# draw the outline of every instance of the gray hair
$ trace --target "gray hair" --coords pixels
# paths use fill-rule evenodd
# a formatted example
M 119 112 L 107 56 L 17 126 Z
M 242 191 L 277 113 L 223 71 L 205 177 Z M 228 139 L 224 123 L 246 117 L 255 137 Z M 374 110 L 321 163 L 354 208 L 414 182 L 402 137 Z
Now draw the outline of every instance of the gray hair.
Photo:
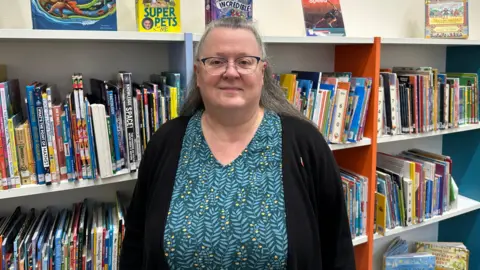
M 286 98 L 283 90 L 273 77 L 272 65 L 268 64 L 265 69 L 264 76 L 264 83 L 259 104 L 266 109 L 277 113 L 281 115 L 285 115 L 307 120 L 307 118 L 289 102 Z M 212 21 L 207 27 L 202 37 L 198 43 L 195 50 L 194 59 L 198 59 L 202 47 L 204 43 L 205 39 L 212 29 L 219 28 L 242 29 L 248 30 L 253 33 L 262 52 L 262 59 L 267 62 L 268 58 L 266 52 L 266 48 L 258 32 L 251 21 L 236 17 L 228 17 Z M 188 116 L 192 115 L 198 110 L 204 109 L 204 104 L 199 90 L 197 86 L 197 75 L 194 73 L 189 84 L 187 91 L 188 95 L 182 108 L 180 115 Z

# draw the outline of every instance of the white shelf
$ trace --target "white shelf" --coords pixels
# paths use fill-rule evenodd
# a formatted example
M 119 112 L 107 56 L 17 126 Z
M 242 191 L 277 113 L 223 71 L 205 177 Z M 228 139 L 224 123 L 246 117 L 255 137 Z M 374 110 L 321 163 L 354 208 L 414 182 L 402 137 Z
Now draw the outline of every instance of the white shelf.
M 379 239 L 383 237 L 395 235 L 404 233 L 415 229 L 433 224 L 445 220 L 467 213 L 473 211 L 480 209 L 480 202 L 471 199 L 463 196 L 459 195 L 457 204 L 456 208 L 449 211 L 440 216 L 436 216 L 432 218 L 425 220 L 421 223 L 406 227 L 399 227 L 386 231 L 384 236 L 377 234 L 374 235 L 374 240 Z
M 350 148 L 359 147 L 364 146 L 371 145 L 371 139 L 369 138 L 364 137 L 362 140 L 355 143 L 347 142 L 349 143 L 341 144 L 329 144 L 329 146 L 332 151 Z
M 399 141 L 416 139 L 434 136 L 438 136 L 442 135 L 455 133 L 474 130 L 480 129 L 480 124 L 467 124 L 461 126 L 457 128 L 453 128 L 422 133 L 416 134 L 389 135 L 384 135 L 377 138 L 377 144 Z
M 407 45 L 448 45 L 453 46 L 458 45 L 456 46 L 467 45 L 480 45 L 480 40 L 458 39 L 436 39 L 416 38 L 382 38 L 381 41 L 382 44 L 386 44 Z
M 30 40 L 34 39 L 39 40 L 87 40 L 110 41 L 184 41 L 184 33 L 151 33 L 131 31 L 87 31 L 65 30 L 43 30 L 21 29 L 0 29 L 0 40 L 14 40 L 23 39 Z
M 311 43 L 318 44 L 373 44 L 373 38 L 364 38 L 336 36 L 320 37 L 310 37 L 306 36 L 302 37 L 274 36 L 263 36 L 262 38 L 264 43 L 290 43 L 307 44 Z M 202 34 L 193 34 L 193 41 L 200 41 Z
M 353 245 L 354 246 L 356 246 L 367 242 L 368 241 L 368 237 L 366 236 L 358 236 L 356 237 L 354 238 L 356 239 L 352 239 Z
M 129 173 L 125 170 L 124 172 L 120 171 L 117 175 L 103 179 L 91 180 L 83 180 L 80 182 L 73 182 L 63 181 L 59 183 L 53 183 L 49 186 L 32 184 L 33 185 L 25 185 L 21 187 L 7 190 L 0 190 L 0 200 L 28 196 L 57 192 L 89 187 L 98 186 L 117 183 L 123 182 L 130 181 L 137 179 L 137 173 Z

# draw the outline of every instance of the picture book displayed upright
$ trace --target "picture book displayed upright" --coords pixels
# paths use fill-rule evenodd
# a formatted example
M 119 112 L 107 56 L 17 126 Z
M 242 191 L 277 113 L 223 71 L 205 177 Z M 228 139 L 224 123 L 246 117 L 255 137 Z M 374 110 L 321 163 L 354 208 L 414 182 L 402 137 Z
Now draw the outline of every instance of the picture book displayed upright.
M 66 0 L 31 0 L 31 12 L 33 29 L 66 30 L 92 30 L 115 31 L 117 30 L 116 0 L 78 0 L 74 1 Z
M 226 17 L 240 17 L 244 18 L 248 20 L 252 20 L 253 10 L 253 0 L 205 0 L 205 20 L 206 24 L 207 24 L 214 20 Z
M 468 8 L 468 0 L 426 0 L 425 5 L 425 38 L 440 38 L 465 39 L 469 37 Z
M 139 32 L 181 32 L 180 0 L 136 0 L 136 16 L 137 28 Z
M 302 5 L 307 36 L 345 36 L 345 28 L 341 9 L 340 0 L 302 0 Z

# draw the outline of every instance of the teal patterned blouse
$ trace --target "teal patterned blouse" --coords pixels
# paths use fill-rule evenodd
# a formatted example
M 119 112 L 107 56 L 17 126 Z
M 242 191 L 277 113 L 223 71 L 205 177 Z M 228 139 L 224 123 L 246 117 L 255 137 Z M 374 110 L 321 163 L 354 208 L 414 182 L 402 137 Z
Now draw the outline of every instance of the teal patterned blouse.
M 164 251 L 170 269 L 190 269 L 194 268 L 217 269 L 286 269 L 288 243 L 287 239 L 286 220 L 282 175 L 282 132 L 281 119 L 273 112 L 265 111 L 263 119 L 252 140 L 239 157 L 225 167 L 219 163 L 212 154 L 203 135 L 201 124 L 202 111 L 198 111 L 189 121 L 183 143 L 164 234 Z

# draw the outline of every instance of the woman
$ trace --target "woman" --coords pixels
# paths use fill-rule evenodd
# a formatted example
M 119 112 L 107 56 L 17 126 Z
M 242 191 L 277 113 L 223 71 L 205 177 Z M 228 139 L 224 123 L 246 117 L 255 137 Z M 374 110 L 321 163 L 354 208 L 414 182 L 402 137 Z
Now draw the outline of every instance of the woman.
M 226 18 L 210 23 L 197 47 L 193 80 L 181 116 L 164 124 L 153 136 L 145 152 L 126 222 L 126 233 L 122 248 L 121 269 L 192 269 L 196 268 L 217 269 L 355 269 L 354 258 L 349 225 L 338 168 L 327 144 L 316 128 L 288 103 L 281 89 L 272 78 L 272 72 L 266 60 L 265 48 L 259 35 L 252 25 L 239 18 Z

